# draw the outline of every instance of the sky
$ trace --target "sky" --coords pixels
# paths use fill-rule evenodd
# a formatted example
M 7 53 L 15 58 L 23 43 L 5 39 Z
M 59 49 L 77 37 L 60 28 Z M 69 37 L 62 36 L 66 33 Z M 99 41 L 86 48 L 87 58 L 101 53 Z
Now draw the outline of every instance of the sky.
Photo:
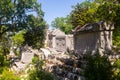
M 44 13 L 45 11 L 45 13 L 44 17 L 48 24 L 51 25 L 51 23 L 55 18 L 60 17 L 66 17 L 72 10 L 73 9 L 72 6 L 78 4 L 76 3 L 80 3 L 84 1 L 85 0 L 38 0 L 38 2 L 42 4 L 42 9 Z

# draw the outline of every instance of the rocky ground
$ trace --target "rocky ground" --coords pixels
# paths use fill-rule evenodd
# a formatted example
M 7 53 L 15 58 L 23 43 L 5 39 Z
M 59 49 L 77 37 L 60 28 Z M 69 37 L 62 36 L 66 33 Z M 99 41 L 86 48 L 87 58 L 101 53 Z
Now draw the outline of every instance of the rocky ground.
M 26 65 L 24 64 L 28 64 L 32 61 L 33 55 L 33 54 L 40 55 L 41 55 L 40 58 L 45 60 L 45 66 L 44 64 L 43 69 L 45 69 L 47 71 L 51 72 L 54 76 L 54 80 L 84 80 L 84 77 L 82 76 L 83 74 L 83 68 L 86 66 L 85 55 L 79 55 L 79 57 L 78 57 L 74 54 L 73 53 L 57 52 L 56 50 L 48 48 L 42 48 L 41 51 L 33 50 L 31 48 L 22 53 L 27 53 L 25 54 L 24 54 L 19 62 L 14 62 L 14 64 L 17 64 L 12 66 L 12 69 L 18 72 L 19 71 L 20 71 L 26 68 Z M 111 55 L 110 57 L 109 55 L 109 60 L 112 62 L 114 62 L 114 60 L 119 58 L 120 56 L 120 55 Z M 27 76 L 27 71 L 28 67 L 25 71 L 25 74 L 22 75 L 24 75 L 23 77 Z M 29 64 L 29 68 L 31 68 L 30 66 Z
M 82 76 L 83 72 L 83 68 L 85 65 L 86 61 L 85 61 L 83 56 L 82 56 L 78 58 L 72 54 L 64 53 L 58 53 L 50 55 L 49 56 L 46 60 L 46 65 L 45 63 L 44 69 L 49 71 L 54 74 L 55 78 L 55 80 L 84 80 L 84 77 Z

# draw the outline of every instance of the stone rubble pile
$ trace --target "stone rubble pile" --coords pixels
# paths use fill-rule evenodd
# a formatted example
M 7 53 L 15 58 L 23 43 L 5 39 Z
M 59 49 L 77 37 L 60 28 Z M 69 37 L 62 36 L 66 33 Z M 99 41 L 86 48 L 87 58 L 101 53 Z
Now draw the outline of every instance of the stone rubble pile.
M 65 53 L 58 53 L 60 54 L 55 55 L 57 54 L 53 54 L 49 56 L 46 60 L 46 64 L 44 68 L 44 69 L 49 71 L 53 73 L 55 77 L 55 80 L 84 80 L 84 77 L 82 76 L 83 72 L 83 68 L 84 68 L 86 62 L 83 57 L 82 57 L 78 59 L 77 57 L 73 56 L 72 57 L 69 55 Z
M 83 71 L 83 69 L 86 63 L 85 58 L 83 56 L 79 57 L 79 58 L 74 55 L 71 56 L 70 54 L 63 52 L 58 52 L 54 49 L 50 48 L 41 48 L 41 50 L 40 48 L 41 52 L 30 49 L 26 50 L 23 52 L 20 60 L 16 62 L 16 60 L 12 66 L 12 69 L 18 72 L 22 70 L 25 70 L 27 65 L 32 62 L 32 58 L 34 57 L 34 54 L 41 55 L 45 57 L 41 59 L 44 59 L 46 61 L 45 66 L 43 66 L 44 69 L 50 72 L 54 75 L 54 80 L 85 80 L 83 76 L 82 77 Z
M 27 66 L 31 63 L 35 53 L 39 53 L 38 52 L 37 50 L 34 50 L 30 47 L 25 48 L 27 49 L 24 48 L 23 52 L 21 54 L 21 58 L 20 59 L 16 59 L 13 57 L 11 65 L 11 70 L 18 72 L 25 70 Z

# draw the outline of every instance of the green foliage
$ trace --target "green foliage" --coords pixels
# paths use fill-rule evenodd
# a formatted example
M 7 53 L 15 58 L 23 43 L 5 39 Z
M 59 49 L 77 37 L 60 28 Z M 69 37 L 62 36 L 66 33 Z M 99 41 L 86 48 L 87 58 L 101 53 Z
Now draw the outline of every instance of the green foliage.
M 11 71 L 8 70 L 10 69 L 5 68 L 4 69 L 1 75 L 0 76 L 0 80 L 20 80 L 20 77 L 16 75 Z
M 52 75 L 48 72 L 41 70 L 35 70 L 31 72 L 29 76 L 30 76 L 29 80 L 54 80 Z
M 119 80 L 120 78 L 120 59 L 116 60 L 113 66 L 114 66 L 114 80 Z
M 114 64 L 114 68 L 116 68 L 120 69 L 120 59 L 119 59 L 115 61 Z
M 97 13 L 97 17 L 101 20 L 112 21 L 110 22 L 116 23 L 116 19 L 114 18 L 116 18 L 120 15 L 116 14 L 118 13 L 118 8 L 120 8 L 120 6 L 117 4 L 113 4 L 113 2 L 109 2 L 111 1 L 107 2 L 104 2 L 104 4 L 101 4 L 98 8 Z
M 28 16 L 28 14 L 32 14 L 32 12 L 38 13 L 36 14 L 40 16 L 40 15 L 43 16 L 43 13 L 41 9 L 41 5 L 36 2 L 38 1 L 34 0 L 1 0 L 0 3 L 0 12 L 1 10 L 0 17 L 0 38 L 5 32 L 9 31 L 20 30 L 26 27 L 27 27 L 26 19 Z
M 32 58 L 32 63 L 35 64 L 39 61 L 39 56 L 35 55 L 33 59 Z
M 4 64 L 4 56 L 0 54 L 0 75 L 2 73 Z
M 88 61 L 87 65 L 85 69 L 84 75 L 86 79 L 87 80 L 112 80 L 113 71 L 112 73 L 113 68 L 110 62 L 106 56 L 101 56 L 98 54 L 94 55 L 90 56 L 92 55 L 88 55 L 86 60 Z
M 4 57 L 1 53 L 0 55 L 0 67 L 3 67 L 4 63 Z
M 29 15 L 29 17 L 27 19 L 28 24 L 28 28 L 25 35 L 24 34 L 25 38 L 24 36 L 25 40 L 25 44 L 29 44 L 28 45 L 33 47 L 34 48 L 40 49 L 39 48 L 44 46 L 44 43 L 46 31 L 47 26 L 46 28 L 46 23 L 41 16 L 39 17 L 34 17 L 33 15 Z
M 119 0 L 111 0 L 113 1 L 109 0 L 94 0 L 90 2 L 87 0 L 82 3 L 78 4 L 77 5 L 72 8 L 75 8 L 71 11 L 70 15 L 72 24 L 74 24 L 72 25 L 76 27 L 79 26 L 83 26 L 85 24 L 92 22 L 101 21 L 99 20 L 104 20 L 113 22 L 116 26 L 115 27 L 119 25 L 118 23 L 120 22 L 120 14 L 118 14 L 120 10 L 119 11 L 120 7 Z
M 0 73 L 2 73 L 4 67 L 9 67 L 9 61 L 7 59 L 7 54 L 8 56 L 9 52 L 10 45 L 8 41 L 10 39 L 6 37 L 8 36 L 2 36 L 2 39 L 0 39 Z
M 0 52 L 3 56 L 7 56 L 7 55 L 9 52 L 10 47 L 11 43 L 10 44 L 10 39 L 7 34 L 3 34 L 1 37 L 0 42 Z
M 46 27 L 46 24 L 43 18 L 44 14 L 44 13 L 41 9 L 41 5 L 37 3 L 37 0 L 0 0 L 0 73 L 3 73 L 0 76 L 0 80 L 20 80 L 20 79 L 15 77 L 14 73 L 9 71 L 8 69 L 6 70 L 4 70 L 4 67 L 9 66 L 9 61 L 7 61 L 7 55 L 9 52 L 9 51 L 11 44 L 12 46 L 10 37 L 15 33 L 15 34 L 12 38 L 12 40 L 14 44 L 14 46 L 19 47 L 21 47 L 24 43 L 28 44 L 27 43 L 31 46 L 35 47 L 36 48 L 40 48 L 38 47 L 43 46 L 44 40 L 45 31 Z M 32 18 L 30 14 L 32 14 L 35 13 L 37 17 L 32 16 Z
M 2 73 L 4 68 L 7 67 L 9 67 L 9 61 L 7 60 L 6 59 L 4 55 L 0 54 L 0 75 Z
M 22 46 L 25 40 L 24 37 L 25 31 L 23 30 L 21 31 L 20 31 L 13 36 L 12 37 L 12 41 L 14 46 L 18 47 Z
M 95 14 L 97 9 L 98 9 L 98 5 L 94 3 L 92 3 L 86 0 L 85 2 L 78 4 L 75 6 L 72 7 L 75 9 L 72 10 L 70 14 L 71 22 L 74 27 L 74 28 L 78 26 L 80 26 L 80 27 L 88 23 L 94 22 L 97 21 L 96 16 Z
M 44 63 L 43 61 L 38 60 L 36 64 L 36 58 L 35 60 L 34 58 L 36 65 L 35 63 L 35 69 L 31 71 L 30 70 L 29 76 L 29 80 L 54 80 L 52 74 L 42 69 L 42 67 Z
M 12 42 L 12 46 L 17 48 L 13 49 L 15 54 L 18 56 L 20 55 L 21 49 L 21 48 L 24 44 L 25 39 L 24 38 L 24 34 L 27 32 L 25 30 L 21 30 L 21 31 L 15 33 L 15 35 L 11 37 Z
M 9 61 L 6 60 L 4 56 L 0 54 L 0 75 L 2 73 L 4 68 L 7 67 L 9 67 Z
M 51 25 L 56 28 L 58 28 L 67 34 L 69 34 L 73 28 L 72 24 L 70 23 L 70 19 L 68 15 L 66 18 L 60 17 L 55 18 L 55 20 L 51 22 L 53 23 Z
M 113 38 L 113 45 L 118 46 L 120 46 L 120 28 L 115 28 L 113 35 L 114 35 Z

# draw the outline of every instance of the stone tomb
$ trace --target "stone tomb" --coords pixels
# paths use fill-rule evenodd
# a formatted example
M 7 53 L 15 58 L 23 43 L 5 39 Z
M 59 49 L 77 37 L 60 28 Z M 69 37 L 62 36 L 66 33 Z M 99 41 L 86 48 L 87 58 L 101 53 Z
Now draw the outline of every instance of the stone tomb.
M 72 50 L 73 50 L 73 35 L 66 35 L 65 33 L 58 29 L 54 29 L 56 30 L 48 31 L 47 36 L 48 34 L 47 42 L 47 46 L 54 49 L 59 52 L 65 52 L 67 49 Z
M 94 53 L 98 50 L 101 52 L 106 52 L 111 51 L 112 47 L 112 32 L 114 28 L 113 24 L 108 23 L 104 21 L 100 21 L 102 22 L 88 24 L 80 28 L 77 27 L 75 31 L 74 32 L 74 47 L 75 53 L 83 54 L 90 53 L 90 52 Z

